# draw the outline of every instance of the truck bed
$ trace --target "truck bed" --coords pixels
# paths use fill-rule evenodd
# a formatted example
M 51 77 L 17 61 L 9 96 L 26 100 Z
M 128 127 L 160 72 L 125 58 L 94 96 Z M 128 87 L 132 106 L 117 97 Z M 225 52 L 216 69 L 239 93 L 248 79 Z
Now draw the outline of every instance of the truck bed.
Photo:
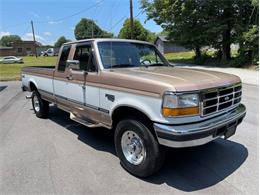
M 30 88 L 33 83 L 37 88 L 38 90 L 42 90 L 52 94 L 54 93 L 53 88 L 53 77 L 55 69 L 55 66 L 29 66 L 31 67 L 26 67 L 22 68 L 22 87 L 29 88 Z
M 22 74 L 35 74 L 40 75 L 53 76 L 53 73 L 55 69 L 55 66 L 28 66 L 30 67 L 26 67 L 22 68 Z

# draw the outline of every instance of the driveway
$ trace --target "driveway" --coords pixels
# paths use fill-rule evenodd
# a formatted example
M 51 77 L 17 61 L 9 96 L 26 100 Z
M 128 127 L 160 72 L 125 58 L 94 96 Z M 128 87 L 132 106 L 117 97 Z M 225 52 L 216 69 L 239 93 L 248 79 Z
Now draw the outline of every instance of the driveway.
M 182 64 L 176 63 L 175 65 L 178 67 L 189 68 L 202 69 L 204 70 L 217 71 L 232 74 L 236 75 L 240 77 L 243 83 L 253 85 L 259 85 L 259 71 L 257 70 L 248 69 L 244 68 L 240 68 L 224 67 L 205 66 L 196 65 L 192 64 Z
M 60 193 L 109 194 L 120 193 L 131 194 L 135 193 L 142 194 L 184 194 L 188 192 L 195 194 L 258 194 L 258 157 L 259 151 L 258 128 L 259 124 L 258 117 L 258 86 L 244 84 L 243 89 L 243 102 L 247 107 L 247 114 L 243 123 L 238 127 L 236 135 L 229 140 L 219 139 L 211 143 L 199 147 L 183 149 L 168 149 L 165 165 L 159 173 L 147 179 L 139 179 L 126 172 L 120 165 L 115 153 L 113 141 L 113 134 L 104 128 L 89 129 L 70 120 L 68 114 L 52 106 L 49 119 L 38 119 L 33 112 L 30 100 L 25 99 L 26 93 L 20 91 L 20 82 L 1 82 L 0 87 L 0 189 L 0 193 Z

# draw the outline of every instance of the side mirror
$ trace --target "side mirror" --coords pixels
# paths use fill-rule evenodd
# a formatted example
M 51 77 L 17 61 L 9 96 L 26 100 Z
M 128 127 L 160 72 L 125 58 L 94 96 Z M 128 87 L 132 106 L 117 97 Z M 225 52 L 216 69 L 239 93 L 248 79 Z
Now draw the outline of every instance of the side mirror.
M 67 67 L 72 70 L 80 70 L 80 64 L 79 60 L 67 60 L 66 63 Z

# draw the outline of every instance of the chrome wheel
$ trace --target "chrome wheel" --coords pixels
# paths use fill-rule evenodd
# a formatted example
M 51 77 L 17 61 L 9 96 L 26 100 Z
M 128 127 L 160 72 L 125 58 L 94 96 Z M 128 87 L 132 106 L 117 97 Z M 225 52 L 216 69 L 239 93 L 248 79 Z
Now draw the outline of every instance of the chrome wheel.
M 37 96 L 34 96 L 33 99 L 34 108 L 36 112 L 39 112 L 40 111 L 40 107 L 39 100 Z
M 123 133 L 121 140 L 121 147 L 124 155 L 128 162 L 132 163 L 130 164 L 138 165 L 141 163 L 142 163 L 146 156 L 146 150 L 144 146 L 143 141 L 135 132 L 131 131 L 127 131 Z

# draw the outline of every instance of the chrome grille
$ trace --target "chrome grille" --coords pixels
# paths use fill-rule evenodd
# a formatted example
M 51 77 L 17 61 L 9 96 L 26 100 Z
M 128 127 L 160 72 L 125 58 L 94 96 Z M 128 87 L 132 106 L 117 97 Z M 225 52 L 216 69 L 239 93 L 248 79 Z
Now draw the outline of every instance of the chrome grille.
M 240 103 L 242 94 L 242 88 L 241 84 L 232 85 L 232 86 L 216 88 L 205 91 L 202 92 L 202 116 L 205 116 L 229 109 L 229 108 L 234 107 Z

